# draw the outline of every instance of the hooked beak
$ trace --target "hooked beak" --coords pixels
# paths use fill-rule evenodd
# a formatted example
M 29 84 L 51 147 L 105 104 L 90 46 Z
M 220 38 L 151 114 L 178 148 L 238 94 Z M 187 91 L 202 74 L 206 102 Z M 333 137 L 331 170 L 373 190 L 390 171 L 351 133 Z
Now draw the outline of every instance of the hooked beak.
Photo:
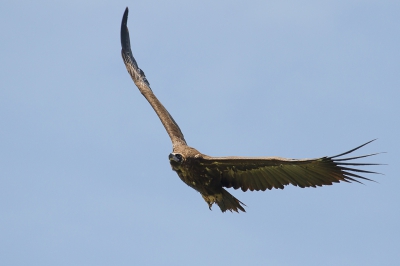
M 170 161 L 179 162 L 181 161 L 181 157 L 180 159 L 178 156 L 177 157 L 175 153 L 170 153 L 169 155 L 169 159 Z

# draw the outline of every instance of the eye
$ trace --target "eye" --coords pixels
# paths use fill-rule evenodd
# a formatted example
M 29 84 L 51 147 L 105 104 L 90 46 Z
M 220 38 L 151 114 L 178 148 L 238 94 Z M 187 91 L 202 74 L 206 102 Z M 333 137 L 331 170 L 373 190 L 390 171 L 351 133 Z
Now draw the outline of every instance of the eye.
M 175 157 L 178 161 L 179 162 L 181 162 L 183 157 L 182 156 L 181 154 L 176 154 Z

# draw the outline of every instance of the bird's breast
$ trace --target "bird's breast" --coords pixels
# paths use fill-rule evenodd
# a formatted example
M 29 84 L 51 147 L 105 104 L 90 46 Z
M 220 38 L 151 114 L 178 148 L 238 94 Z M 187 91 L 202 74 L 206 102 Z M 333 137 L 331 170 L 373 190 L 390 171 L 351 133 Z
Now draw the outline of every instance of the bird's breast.
M 189 186 L 199 192 L 205 195 L 214 193 L 221 187 L 217 185 L 218 181 L 218 177 L 215 177 L 208 172 L 200 166 L 195 164 L 189 164 L 187 165 L 183 164 L 177 165 L 171 162 L 172 169 L 176 172 L 182 181 Z

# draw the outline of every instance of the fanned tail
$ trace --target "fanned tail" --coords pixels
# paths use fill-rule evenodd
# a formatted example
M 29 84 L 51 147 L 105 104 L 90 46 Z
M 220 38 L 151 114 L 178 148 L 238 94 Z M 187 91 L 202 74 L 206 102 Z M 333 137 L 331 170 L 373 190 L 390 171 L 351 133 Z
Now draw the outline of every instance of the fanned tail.
M 243 206 L 247 206 L 246 205 L 237 199 L 227 191 L 224 189 L 222 189 L 221 193 L 216 194 L 212 195 L 203 195 L 202 193 L 202 196 L 209 206 L 209 207 L 211 211 L 212 204 L 216 203 L 220 208 L 222 212 L 226 212 L 228 210 L 232 212 L 234 211 L 238 213 L 240 212 L 238 211 L 246 212 Z

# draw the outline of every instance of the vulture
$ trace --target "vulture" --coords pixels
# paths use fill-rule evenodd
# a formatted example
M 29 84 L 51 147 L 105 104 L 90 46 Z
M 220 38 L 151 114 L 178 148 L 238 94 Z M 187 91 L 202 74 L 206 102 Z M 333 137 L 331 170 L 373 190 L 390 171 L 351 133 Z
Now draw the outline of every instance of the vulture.
M 282 189 L 289 184 L 303 188 L 310 187 L 317 187 L 325 185 L 331 185 L 340 181 L 361 183 L 360 180 L 374 181 L 360 175 L 367 173 L 378 174 L 375 172 L 359 169 L 360 166 L 377 165 L 372 163 L 357 163 L 352 160 L 376 155 L 377 153 L 354 157 L 345 156 L 361 148 L 374 140 L 368 142 L 348 151 L 335 156 L 329 156 L 313 159 L 290 159 L 278 157 L 213 157 L 203 154 L 196 149 L 188 146 L 182 132 L 174 119 L 154 94 L 144 73 L 139 67 L 132 54 L 127 23 L 129 8 L 125 9 L 121 25 L 121 34 L 122 58 L 129 74 L 141 93 L 151 105 L 165 128 L 172 142 L 173 150 L 169 155 L 169 161 L 172 168 L 183 182 L 190 187 L 199 192 L 211 210 L 212 204 L 217 204 L 222 212 L 230 211 L 245 212 L 244 204 L 228 192 L 225 188 L 241 189 L 243 191 L 262 191 L 274 189 Z

